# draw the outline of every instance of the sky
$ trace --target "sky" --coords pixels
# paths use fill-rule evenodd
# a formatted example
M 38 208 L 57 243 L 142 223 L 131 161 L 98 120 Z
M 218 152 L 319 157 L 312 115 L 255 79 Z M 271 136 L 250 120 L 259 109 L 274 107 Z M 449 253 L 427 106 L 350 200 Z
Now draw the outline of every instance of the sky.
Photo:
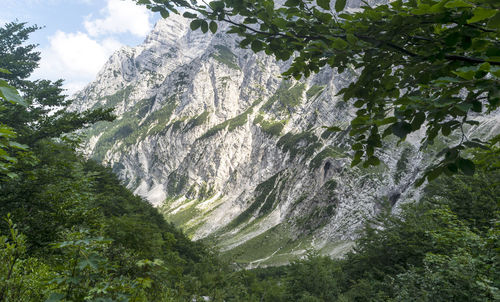
M 37 25 L 43 28 L 32 34 L 29 43 L 40 44 L 38 49 L 41 53 L 40 67 L 32 74 L 32 79 L 66 80 L 63 88 L 67 89 L 66 94 L 70 95 L 81 89 L 95 78 L 98 72 L 111 55 L 123 46 L 135 46 L 141 43 L 159 18 L 158 14 L 154 14 L 142 6 L 138 6 L 131 0 L 0 0 L 1 5 L 0 16 L 0 26 L 13 21 L 26 22 L 30 25 Z

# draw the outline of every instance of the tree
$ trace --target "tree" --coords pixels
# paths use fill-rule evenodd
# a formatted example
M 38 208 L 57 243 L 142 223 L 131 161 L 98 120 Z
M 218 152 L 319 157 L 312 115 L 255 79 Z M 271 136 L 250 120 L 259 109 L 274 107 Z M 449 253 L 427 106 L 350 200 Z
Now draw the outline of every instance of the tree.
M 438 135 L 455 136 L 456 145 L 449 145 L 442 149 L 440 162 L 427 171 L 419 183 L 433 179 L 443 172 L 449 174 L 460 171 L 469 175 L 474 173 L 474 162 L 464 157 L 464 150 L 473 147 L 488 148 L 488 143 L 466 135 L 466 128 L 478 125 L 477 119 L 497 109 L 500 99 L 500 2 L 496 0 L 398 0 L 372 7 L 365 2 L 360 11 L 345 11 L 346 0 L 337 0 L 332 9 L 330 0 L 286 0 L 283 5 L 276 5 L 273 0 L 221 0 L 212 2 L 179 0 L 137 0 L 137 4 L 143 4 L 166 17 L 182 8 L 184 17 L 192 18 L 191 29 L 214 33 L 218 30 L 217 21 L 231 24 L 229 32 L 242 38 L 238 45 L 244 48 L 249 47 L 255 52 L 263 51 L 279 60 L 294 60 L 284 75 L 298 79 L 318 71 L 325 66 L 335 68 L 340 73 L 348 69 L 358 72 L 357 80 L 340 91 L 345 101 L 351 101 L 358 110 L 350 126 L 350 135 L 355 138 L 353 165 L 361 163 L 366 167 L 380 164 L 376 150 L 382 147 L 382 138 L 392 134 L 403 140 L 411 133 L 426 128 L 426 134 L 422 141 L 423 149 L 432 144 Z M 332 126 L 333 131 L 341 130 Z
M 18 135 L 23 144 L 32 145 L 45 138 L 57 138 L 63 135 L 88 126 L 100 120 L 113 120 L 112 109 L 102 109 L 90 110 L 80 113 L 66 111 L 72 100 L 67 98 L 62 87 L 63 81 L 36 80 L 32 81 L 27 79 L 37 67 L 40 60 L 40 54 L 36 50 L 36 44 L 27 44 L 29 35 L 40 28 L 36 26 L 27 26 L 26 23 L 10 22 L 0 28 L 0 67 L 8 69 L 9 73 L 4 73 L 0 77 L 4 78 L 2 83 L 14 86 L 21 92 L 25 102 L 25 107 L 7 103 L 5 105 L 5 110 L 0 111 L 0 120 L 11 127 Z
M 22 89 L 28 83 L 26 80 L 38 66 L 38 63 L 40 59 L 40 53 L 35 50 L 37 46 L 36 44 L 26 44 L 30 34 L 41 28 L 37 26 L 26 26 L 27 23 L 11 22 L 6 24 L 2 27 L 0 27 L 0 66 L 10 71 L 8 74 L 4 76 L 10 83 L 20 89 Z
M 0 301 L 181 301 L 192 301 L 194 296 L 204 292 L 214 292 L 225 274 L 214 263 L 215 257 L 203 244 L 191 242 L 181 231 L 165 221 L 163 216 L 151 205 L 125 188 L 111 169 L 86 159 L 76 151 L 79 141 L 72 133 L 96 121 L 112 119 L 111 110 L 95 110 L 82 113 L 66 112 L 71 102 L 63 95 L 62 81 L 30 80 L 26 79 L 40 58 L 32 47 L 27 45 L 27 37 L 34 27 L 27 27 L 22 23 L 10 23 L 0 28 L 0 61 L 11 70 L 0 69 Z M 208 285 L 196 274 L 200 272 L 213 272 L 218 281 Z M 198 286 L 196 292 L 190 283 L 193 279 Z
M 13 149 L 17 151 L 26 151 L 27 146 L 20 144 L 13 140 L 16 136 L 16 134 L 10 126 L 0 123 L 0 175 L 5 174 L 11 178 L 16 176 L 16 174 L 9 171 L 13 164 L 17 163 L 17 158 L 11 154 Z M 13 105 L 19 105 L 25 107 L 26 105 L 23 99 L 19 95 L 18 91 L 14 87 L 9 85 L 5 80 L 0 79 L 0 102 L 0 111 L 5 110 L 5 103 L 9 103 Z M 11 73 L 5 69 L 0 69 L 0 73 L 7 74 Z

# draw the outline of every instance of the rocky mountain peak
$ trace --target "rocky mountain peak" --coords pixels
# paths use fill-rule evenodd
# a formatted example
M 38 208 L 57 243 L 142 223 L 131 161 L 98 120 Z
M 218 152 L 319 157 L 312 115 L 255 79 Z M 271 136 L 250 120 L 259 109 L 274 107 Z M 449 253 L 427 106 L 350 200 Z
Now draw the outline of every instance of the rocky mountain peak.
M 285 80 L 281 76 L 289 62 L 277 62 L 271 57 L 238 48 L 234 37 L 219 33 L 215 35 L 189 31 L 188 21 L 176 16 L 158 23 L 142 45 L 134 48 L 123 48 L 112 56 L 92 83 L 77 95 L 74 108 L 80 110 L 102 106 L 115 108 L 118 118 L 114 123 L 99 123 L 89 131 L 86 150 L 90 156 L 112 167 L 128 187 L 157 206 L 168 219 L 184 229 L 194 239 L 209 238 L 223 250 L 250 266 L 280 264 L 301 255 L 309 248 L 314 248 L 325 254 L 340 255 L 349 248 L 357 230 L 365 219 L 380 211 L 382 202 L 390 202 L 395 208 L 403 201 L 418 198 L 418 193 L 412 185 L 421 172 L 418 167 L 424 166 L 434 156 L 435 150 L 420 153 L 418 137 L 396 146 L 394 140 L 385 141 L 387 147 L 380 157 L 385 161 L 380 166 L 368 169 L 350 168 L 351 151 L 347 125 L 354 111 L 337 96 L 337 92 L 356 77 L 354 69 L 338 74 L 328 68 L 304 81 Z M 325 131 L 324 127 L 334 125 L 347 130 L 336 133 Z

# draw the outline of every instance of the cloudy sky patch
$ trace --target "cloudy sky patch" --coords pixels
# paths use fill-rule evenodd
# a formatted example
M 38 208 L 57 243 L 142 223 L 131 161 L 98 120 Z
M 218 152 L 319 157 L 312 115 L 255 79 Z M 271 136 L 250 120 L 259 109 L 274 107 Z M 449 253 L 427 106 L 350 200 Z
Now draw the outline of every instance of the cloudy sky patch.
M 6 0 L 5 9 L 0 12 L 0 20 L 25 22 L 45 27 L 32 35 L 31 43 L 40 43 L 39 50 L 42 56 L 39 68 L 33 73 L 32 78 L 36 79 L 40 78 L 53 80 L 64 79 L 66 91 L 70 95 L 83 88 L 87 83 L 91 82 L 112 53 L 125 45 L 133 46 L 141 43 L 159 16 L 155 16 L 143 6 L 138 6 L 131 0 L 74 0 L 70 1 L 54 0 L 45 1 L 35 0 Z

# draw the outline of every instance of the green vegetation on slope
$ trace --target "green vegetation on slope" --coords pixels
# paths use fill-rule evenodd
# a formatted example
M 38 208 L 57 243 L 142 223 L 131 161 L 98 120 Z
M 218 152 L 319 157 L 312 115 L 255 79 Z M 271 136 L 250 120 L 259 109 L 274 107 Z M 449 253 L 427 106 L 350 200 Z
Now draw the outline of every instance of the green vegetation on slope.
M 280 111 L 284 111 L 290 113 L 294 108 L 300 104 L 302 98 L 302 94 L 305 89 L 305 83 L 298 83 L 294 85 L 291 81 L 284 80 L 273 96 L 269 98 L 267 102 L 263 105 L 261 109 L 267 112 L 271 112 L 275 110 Z
M 225 129 L 226 129 L 230 132 L 246 124 L 248 120 L 248 116 L 253 113 L 253 108 L 262 100 L 256 100 L 246 111 L 239 115 L 231 119 L 229 119 L 215 126 L 210 129 L 199 138 L 201 140 L 208 138 Z
M 285 152 L 289 152 L 290 156 L 290 159 L 294 159 L 299 154 L 303 155 L 307 158 L 313 155 L 316 149 L 323 145 L 318 141 L 318 137 L 311 132 L 308 131 L 295 134 L 291 133 L 287 133 L 278 140 L 277 145 L 279 147 Z
M 267 203 L 266 208 L 263 213 L 261 208 L 261 213 L 265 214 L 265 212 L 269 211 L 270 205 L 275 204 L 277 192 L 276 187 L 277 183 L 280 173 L 277 173 L 268 179 L 257 186 L 256 191 L 258 195 L 253 203 L 243 212 L 231 222 L 231 226 L 236 226 L 249 220 L 254 213 L 265 204 Z
M 108 96 L 104 97 L 105 101 L 104 107 L 111 108 L 113 108 L 118 104 L 127 100 L 129 97 L 133 89 L 133 86 L 128 86 L 116 92 L 115 94 Z
M 310 99 L 314 97 L 324 90 L 325 86 L 316 85 L 312 85 L 306 92 L 306 96 L 309 100 Z
M 149 99 L 145 99 L 138 102 L 120 118 L 110 123 L 106 123 L 102 122 L 98 123 L 88 131 L 87 136 L 94 136 L 100 135 L 94 149 L 93 158 L 99 161 L 103 161 L 106 152 L 112 148 L 116 143 L 120 143 L 119 150 L 124 150 L 129 146 L 134 144 L 149 135 L 155 135 L 167 130 L 171 127 L 175 126 L 175 123 L 169 123 L 172 114 L 176 106 L 175 96 L 168 98 L 164 106 L 148 115 L 146 119 L 143 118 L 150 111 L 155 100 L 155 97 Z
M 238 64 L 237 58 L 235 54 L 233 54 L 229 48 L 223 45 L 215 45 L 214 47 L 218 53 L 210 55 L 212 56 L 212 57 L 221 63 L 226 65 L 232 69 L 241 70 Z
M 280 136 L 284 128 L 288 121 L 287 120 L 277 121 L 271 121 L 265 120 L 263 116 L 259 115 L 254 119 L 253 123 L 257 125 L 259 125 L 263 132 L 268 134 L 272 136 Z
M 338 158 L 347 157 L 347 156 L 343 150 L 341 149 L 328 146 L 314 157 L 309 164 L 310 168 L 314 170 L 320 167 L 324 160 L 328 158 Z
M 183 131 L 188 131 L 194 128 L 202 125 L 207 122 L 208 122 L 210 113 L 209 111 L 204 111 L 204 112 L 197 116 L 192 118 L 191 119 L 187 121 L 186 125 L 183 129 Z

